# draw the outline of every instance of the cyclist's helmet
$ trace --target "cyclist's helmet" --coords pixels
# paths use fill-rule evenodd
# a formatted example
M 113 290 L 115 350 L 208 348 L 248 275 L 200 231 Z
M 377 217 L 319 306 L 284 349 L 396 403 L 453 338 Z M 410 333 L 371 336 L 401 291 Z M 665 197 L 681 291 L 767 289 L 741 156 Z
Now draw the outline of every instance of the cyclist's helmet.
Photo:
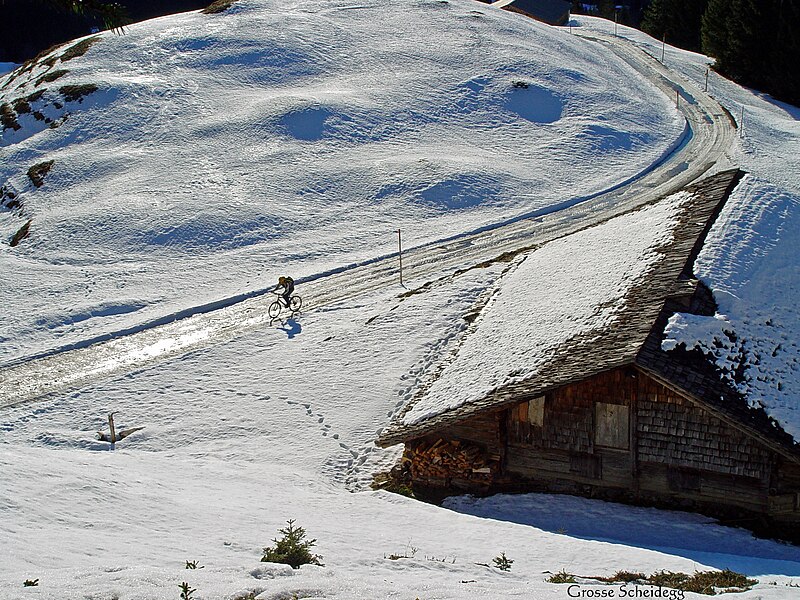
M 278 280 L 279 284 L 281 285 L 285 285 L 286 281 L 286 278 L 282 276 L 280 276 Z

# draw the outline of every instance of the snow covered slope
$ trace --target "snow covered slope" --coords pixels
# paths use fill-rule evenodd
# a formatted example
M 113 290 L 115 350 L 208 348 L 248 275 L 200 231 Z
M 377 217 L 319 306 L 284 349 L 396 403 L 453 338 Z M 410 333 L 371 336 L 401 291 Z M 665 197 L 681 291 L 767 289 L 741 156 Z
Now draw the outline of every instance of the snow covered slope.
M 40 59 L 31 70 L 0 78 L 0 101 L 12 106 L 38 92 L 16 120 L 20 129 L 6 128 L 0 139 L 0 183 L 13 192 L 22 209 L 0 211 L 0 232 L 6 241 L 31 218 L 30 236 L 14 249 L 0 244 L 0 292 L 6 312 L 0 326 L 0 362 L 147 321 L 191 306 L 270 286 L 280 273 L 301 277 L 393 251 L 398 226 L 409 245 L 430 241 L 603 190 L 642 171 L 680 139 L 684 122 L 669 100 L 618 59 L 577 36 L 467 0 L 405 0 L 365 5 L 313 0 L 286 3 L 267 0 L 241 0 L 225 13 L 176 15 L 133 25 L 124 36 L 100 35 L 82 56 L 64 60 L 69 44 Z M 25 175 L 30 167 L 54 160 L 40 188 Z M 98 90 L 70 102 L 59 90 L 64 86 L 96 86 Z
M 83 56 L 52 67 L 71 71 L 51 84 L 33 107 L 56 121 L 58 87 L 64 84 L 97 84 L 98 91 L 63 107 L 71 114 L 58 129 L 45 128 L 30 113 L 19 116 L 21 131 L 4 133 L 0 172 L 22 195 L 24 213 L 0 212 L 3 236 L 33 217 L 31 237 L 15 248 L 0 246 L 1 340 L 5 360 L 160 315 L 194 303 L 262 287 L 286 268 L 301 276 L 389 250 L 397 225 L 419 242 L 601 188 L 644 167 L 683 131 L 672 107 L 613 58 L 568 33 L 462 0 L 368 4 L 239 2 L 228 15 L 177 15 L 134 26 L 124 37 L 104 36 Z M 451 499 L 446 509 L 367 489 L 371 473 L 392 463 L 397 451 L 377 450 L 372 441 L 464 330 L 464 317 L 507 265 L 500 264 L 446 279 L 400 301 L 393 290 L 374 292 L 142 369 L 0 412 L 0 598 L 174 600 L 183 580 L 196 589 L 195 599 L 380 598 L 566 598 L 566 588 L 544 580 L 562 569 L 581 575 L 609 575 L 617 571 L 733 569 L 761 579 L 741 600 L 790 600 L 800 584 L 799 550 L 708 523 L 704 517 L 574 499 L 540 496 Z M 259 562 L 262 549 L 292 517 L 309 531 L 326 566 L 294 570 Z M 94 436 L 112 410 L 120 427 L 145 426 L 111 451 Z M 563 104 L 559 119 L 538 123 L 513 103 L 516 94 L 531 94 L 541 122 L 555 117 L 544 90 Z M 36 190 L 25 176 L 28 167 L 49 160 L 57 161 Z M 760 261 L 790 253 L 769 253 L 769 229 L 751 239 Z M 502 551 L 515 562 L 510 573 L 486 566 Z M 779 299 L 791 327 L 797 326 L 789 297 Z M 771 161 L 780 162 L 782 144 L 764 144 Z M 5 102 L 30 91 L 9 86 L 1 91 Z M 184 562 L 197 560 L 204 570 L 186 570 Z

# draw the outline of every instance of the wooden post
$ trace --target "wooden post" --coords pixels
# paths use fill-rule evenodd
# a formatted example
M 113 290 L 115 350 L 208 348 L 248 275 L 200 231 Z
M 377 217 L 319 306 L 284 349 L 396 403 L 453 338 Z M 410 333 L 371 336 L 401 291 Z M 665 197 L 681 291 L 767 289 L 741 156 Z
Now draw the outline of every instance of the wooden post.
M 617 37 L 617 33 L 618 15 L 618 11 L 615 7 L 615 14 L 614 25 L 615 23 L 614 32 L 614 36 Z
M 676 108 L 679 108 L 679 100 L 680 96 L 679 94 L 679 90 L 676 89 Z
M 706 92 L 708 91 L 708 87 L 709 75 L 710 69 L 707 67 L 705 75 L 705 84 L 704 91 Z
M 116 434 L 113 417 L 113 413 L 109 413 L 108 418 L 109 425 L 110 431 L 110 436 L 111 444 L 114 445 L 116 441 Z
M 662 52 L 661 61 L 663 65 L 665 58 L 665 45 L 666 33 L 664 33 L 662 39 Z
M 401 229 L 396 230 L 398 237 L 399 261 L 400 283 L 403 287 L 402 258 L 402 254 L 401 233 Z
M 741 109 L 741 116 L 739 126 L 740 137 L 743 137 L 744 125 L 744 106 L 742 106 Z

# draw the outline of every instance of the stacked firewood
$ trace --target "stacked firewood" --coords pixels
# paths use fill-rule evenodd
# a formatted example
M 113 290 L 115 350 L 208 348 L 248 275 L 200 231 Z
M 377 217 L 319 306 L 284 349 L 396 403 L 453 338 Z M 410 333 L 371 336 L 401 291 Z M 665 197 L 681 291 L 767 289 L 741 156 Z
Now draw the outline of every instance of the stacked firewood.
M 452 478 L 486 480 L 491 479 L 496 464 L 489 461 L 486 451 L 477 445 L 456 440 L 447 441 L 440 439 L 434 442 L 422 442 L 406 449 L 404 458 L 411 463 L 412 477 L 416 479 L 430 478 L 441 479 Z

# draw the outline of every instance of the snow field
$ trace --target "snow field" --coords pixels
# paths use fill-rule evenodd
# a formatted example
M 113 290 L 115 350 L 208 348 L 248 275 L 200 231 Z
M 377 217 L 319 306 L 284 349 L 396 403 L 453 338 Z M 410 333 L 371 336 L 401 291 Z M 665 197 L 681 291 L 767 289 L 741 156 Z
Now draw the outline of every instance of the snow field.
M 84 55 L 53 67 L 70 71 L 54 83 L 34 84 L 47 70 L 42 64 L 0 92 L 3 102 L 46 89 L 32 109 L 69 115 L 58 129 L 49 129 L 31 115 L 20 115 L 21 131 L 6 130 L 0 143 L 0 181 L 15 188 L 25 208 L 19 215 L 0 210 L 0 233 L 10 236 L 29 218 L 34 218 L 31 237 L 15 249 L 0 247 L 0 289 L 8 312 L 0 327 L 0 361 L 7 361 L 145 322 L 179 310 L 268 286 L 283 272 L 300 278 L 393 251 L 398 226 L 410 247 L 596 193 L 643 171 L 683 135 L 684 120 L 664 96 L 619 59 L 566 32 L 468 1 L 408 0 L 358 7 L 336 2 L 245 0 L 219 16 L 185 13 L 132 25 L 124 36 L 105 34 Z M 55 109 L 59 85 L 97 84 L 98 92 Z M 42 187 L 35 189 L 26 176 L 28 166 L 46 160 L 56 160 Z
M 683 130 L 668 102 L 593 45 L 513 15 L 457 0 L 448 3 L 396 2 L 375 9 L 329 3 L 242 3 L 219 19 L 190 13 L 139 24 L 121 38 L 106 36 L 81 59 L 72 60 L 64 82 L 99 82 L 104 88 L 75 107 L 61 128 L 2 138 L 0 177 L 20 190 L 40 232 L 16 252 L 0 249 L 0 289 L 4 302 L 0 347 L 4 361 L 135 323 L 185 307 L 267 285 L 288 267 L 296 278 L 386 251 L 398 225 L 418 243 L 599 189 L 646 167 Z M 185 580 L 206 600 L 255 593 L 261 598 L 565 598 L 566 589 L 543 582 L 550 571 L 603 576 L 614 572 L 734 568 L 762 581 L 741 600 L 796 598 L 800 575 L 798 550 L 706 523 L 702 516 L 623 507 L 581 499 L 537 495 L 448 500 L 448 510 L 365 488 L 372 472 L 392 464 L 398 449 L 378 450 L 371 442 L 464 332 L 463 316 L 500 274 L 496 267 L 467 274 L 398 303 L 392 292 L 376 293 L 122 376 L 2 412 L 0 427 L 0 599 L 43 598 L 174 599 Z M 789 138 L 744 138 L 762 172 L 744 183 L 726 212 L 768 197 L 765 212 L 724 213 L 701 259 L 744 302 L 721 306 L 740 328 L 746 316 L 756 333 L 767 331 L 756 311 L 771 284 L 793 282 L 793 220 L 797 190 L 791 183 L 791 154 L 782 151 L 796 130 L 783 109 L 731 84 L 724 93 L 758 105 L 769 131 L 787 131 Z M 308 530 L 327 566 L 292 571 L 257 560 L 289 517 Z M 110 451 L 94 438 L 113 410 L 119 427 L 146 426 Z M 773 321 L 789 339 L 796 339 L 791 287 L 781 287 Z M 44 186 L 34 191 L 23 176 L 28 165 L 52 157 L 57 161 Z M 695 80 L 704 73 L 696 56 L 670 50 L 669 58 Z M 482 566 L 502 551 L 515 562 L 509 574 Z M 542 110 L 525 116 L 516 94 L 529 94 Z M 18 226 L 20 217 L 4 211 L 0 216 L 2 234 Z M 414 557 L 393 561 L 383 557 L 415 547 Z M 203 570 L 184 570 L 186 560 L 198 560 Z M 22 588 L 27 578 L 40 578 L 39 587 Z M 533 85 L 508 87 L 518 77 Z
M 617 570 L 692 570 L 733 563 L 751 574 L 775 573 L 780 586 L 758 588 L 762 598 L 789 598 L 785 584 L 800 576 L 800 557 L 794 549 L 769 542 L 754 542 L 746 533 L 703 525 L 703 517 L 655 511 L 632 513 L 630 508 L 582 500 L 530 496 L 482 501 L 452 500 L 455 512 L 391 494 L 366 491 L 371 472 L 391 465 L 398 449 L 380 450 L 371 441 L 465 327 L 462 318 L 507 265 L 475 270 L 400 301 L 388 291 L 272 326 L 230 343 L 210 347 L 119 378 L 36 403 L 4 410 L 1 423 L 3 451 L 0 455 L 0 598 L 75 598 L 117 596 L 119 600 L 177 598 L 182 580 L 198 590 L 196 599 L 229 598 L 254 591 L 261 598 L 313 597 L 318 598 L 563 598 L 565 588 L 543 582 L 549 572 L 565 570 L 585 575 L 610 574 Z M 306 528 L 326 566 L 292 571 L 258 562 L 262 551 L 290 517 Z M 123 440 L 112 453 L 93 436 L 113 409 L 118 428 L 145 425 L 145 429 Z M 509 574 L 483 566 L 502 551 L 516 562 Z M 22 580 L 40 578 L 39 587 L 23 589 Z M 651 520 L 641 531 L 632 526 L 644 514 Z M 197 560 L 204 570 L 184 570 L 187 560 Z M 410 559 L 388 560 L 388 554 L 410 554 Z

